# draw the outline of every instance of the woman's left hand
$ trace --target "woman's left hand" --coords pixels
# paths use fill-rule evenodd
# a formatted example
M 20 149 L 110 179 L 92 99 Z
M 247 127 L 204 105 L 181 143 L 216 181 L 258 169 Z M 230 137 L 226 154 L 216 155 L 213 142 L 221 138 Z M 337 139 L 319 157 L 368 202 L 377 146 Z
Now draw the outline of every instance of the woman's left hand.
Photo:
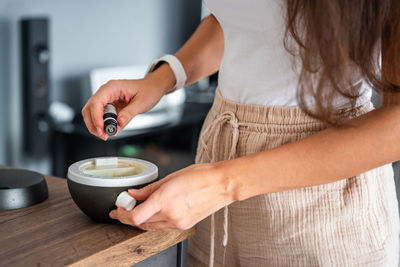
M 192 227 L 198 222 L 225 206 L 228 205 L 234 201 L 234 187 L 231 181 L 223 176 L 220 167 L 222 163 L 208 163 L 204 164 L 195 164 L 171 174 L 161 180 L 151 184 L 139 190 L 132 189 L 127 192 L 137 200 L 145 201 L 129 212 L 120 207 L 110 212 L 110 217 L 118 220 L 123 223 L 138 227 L 145 230 L 159 231 L 182 230 L 188 229 Z

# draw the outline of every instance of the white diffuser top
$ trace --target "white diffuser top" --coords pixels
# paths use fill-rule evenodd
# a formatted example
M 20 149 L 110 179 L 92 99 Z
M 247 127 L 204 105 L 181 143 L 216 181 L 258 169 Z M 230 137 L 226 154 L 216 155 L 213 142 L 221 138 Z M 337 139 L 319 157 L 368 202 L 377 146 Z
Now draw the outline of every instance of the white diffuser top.
M 152 182 L 158 177 L 158 169 L 156 165 L 147 161 L 133 158 L 117 157 L 103 157 L 99 158 L 93 158 L 80 161 L 71 165 L 68 170 L 68 178 L 77 183 L 93 186 L 106 187 L 118 187 L 139 185 Z

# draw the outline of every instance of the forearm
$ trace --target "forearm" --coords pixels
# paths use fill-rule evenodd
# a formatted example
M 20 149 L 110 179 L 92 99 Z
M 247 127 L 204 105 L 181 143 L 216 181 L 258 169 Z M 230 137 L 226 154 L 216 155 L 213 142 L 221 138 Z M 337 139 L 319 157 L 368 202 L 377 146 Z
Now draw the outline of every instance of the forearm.
M 223 54 L 224 48 L 224 39 L 222 30 L 218 22 L 214 16 L 210 15 L 203 20 L 195 32 L 190 38 L 175 55 L 183 65 L 187 78 L 185 85 L 189 85 L 218 71 Z M 167 64 L 164 64 L 148 76 L 156 79 L 158 84 L 166 91 L 172 88 L 176 81 L 172 71 Z
M 220 163 L 219 168 L 227 185 L 232 191 L 232 199 L 241 200 L 257 195 L 282 191 L 298 188 L 329 183 L 357 175 L 366 171 L 400 159 L 400 149 L 398 143 L 400 132 L 400 106 L 393 106 L 385 109 L 378 109 L 349 121 L 350 127 L 329 128 L 305 139 L 269 150 Z
M 223 56 L 224 48 L 224 38 L 222 29 L 216 18 L 212 14 L 204 19 L 193 35 L 175 55 L 179 58 L 185 70 L 187 77 L 186 85 L 189 85 L 218 71 Z

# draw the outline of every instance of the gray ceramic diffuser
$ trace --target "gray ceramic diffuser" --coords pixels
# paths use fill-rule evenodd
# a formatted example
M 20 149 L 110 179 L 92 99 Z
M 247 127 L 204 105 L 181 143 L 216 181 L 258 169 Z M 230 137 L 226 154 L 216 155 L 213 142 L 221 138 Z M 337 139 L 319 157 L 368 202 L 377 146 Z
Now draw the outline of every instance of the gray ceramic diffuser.
M 108 215 L 111 210 L 115 208 L 115 202 L 119 194 L 123 191 L 133 188 L 140 188 L 156 180 L 158 176 L 158 169 L 156 165 L 147 161 L 131 158 L 113 157 L 93 158 L 77 162 L 71 165 L 68 170 L 68 187 L 73 200 L 80 209 L 88 216 L 94 220 L 100 222 L 115 222 L 115 220 L 110 219 Z

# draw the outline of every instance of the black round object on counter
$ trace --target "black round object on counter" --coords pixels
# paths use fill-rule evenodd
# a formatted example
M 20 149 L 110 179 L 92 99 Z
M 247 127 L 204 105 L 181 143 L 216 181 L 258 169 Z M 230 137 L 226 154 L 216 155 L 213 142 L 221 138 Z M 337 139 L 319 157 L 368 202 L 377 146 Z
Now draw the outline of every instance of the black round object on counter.
M 0 210 L 9 210 L 27 207 L 42 202 L 48 198 L 48 190 L 46 180 L 45 182 L 44 176 L 38 173 L 30 171 L 17 169 L 0 169 Z

